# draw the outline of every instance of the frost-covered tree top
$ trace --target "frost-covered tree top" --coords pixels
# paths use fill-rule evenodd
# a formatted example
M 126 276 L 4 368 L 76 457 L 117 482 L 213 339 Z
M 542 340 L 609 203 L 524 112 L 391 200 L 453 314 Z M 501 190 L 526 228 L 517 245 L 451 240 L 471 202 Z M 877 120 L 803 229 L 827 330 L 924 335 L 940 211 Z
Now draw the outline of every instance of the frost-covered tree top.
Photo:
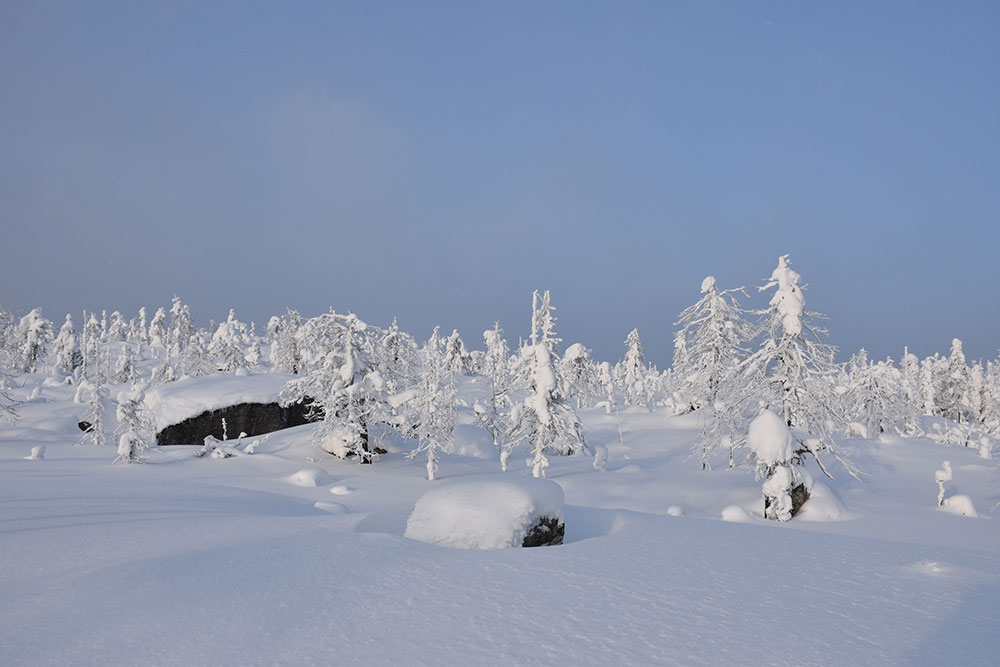
M 789 255 L 779 257 L 777 266 L 773 271 L 768 282 L 759 288 L 762 291 L 775 287 L 777 288 L 770 301 L 771 310 L 779 315 L 784 334 L 790 336 L 799 336 L 802 331 L 802 322 L 805 306 L 805 300 L 799 285 L 801 277 L 798 273 L 791 269 L 788 261 Z
M 533 344 L 541 343 L 545 345 L 550 355 L 558 355 L 558 345 L 563 341 L 555 333 L 556 318 L 553 313 L 555 309 L 551 304 L 550 291 L 546 290 L 541 294 L 536 290 L 533 295 L 532 333 L 531 340 Z

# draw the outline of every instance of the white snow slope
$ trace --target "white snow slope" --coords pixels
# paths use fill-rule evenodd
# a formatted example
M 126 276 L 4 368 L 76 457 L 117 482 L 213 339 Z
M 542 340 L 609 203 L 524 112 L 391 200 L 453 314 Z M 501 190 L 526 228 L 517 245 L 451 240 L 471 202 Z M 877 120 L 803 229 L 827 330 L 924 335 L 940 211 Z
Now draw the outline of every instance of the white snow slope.
M 784 524 L 761 519 L 760 484 L 746 468 L 703 472 L 686 454 L 699 433 L 696 418 L 623 408 L 620 442 L 617 418 L 599 409 L 581 412 L 589 444 L 608 447 L 607 472 L 595 471 L 589 456 L 552 457 L 547 476 L 565 491 L 566 544 L 555 547 L 482 551 L 447 548 L 403 538 L 407 518 L 421 494 L 439 483 L 425 481 L 423 466 L 398 452 L 367 466 L 332 458 L 309 444 L 312 424 L 275 434 L 253 454 L 226 459 L 193 458 L 194 447 L 153 448 L 146 465 L 112 465 L 114 447 L 72 446 L 79 437 L 71 387 L 46 387 L 42 397 L 22 405 L 17 426 L 0 425 L 0 659 L 3 665 L 420 665 L 536 664 L 565 665 L 993 665 L 1000 650 L 997 616 L 1000 594 L 1000 532 L 989 511 L 1000 499 L 995 465 L 963 447 L 945 447 L 926 440 L 859 440 L 843 443 L 869 475 L 862 484 L 840 474 L 830 482 L 813 467 L 814 497 L 799 516 Z M 934 472 L 947 458 L 955 471 L 947 493 L 969 495 L 981 518 L 961 517 L 938 508 Z M 444 455 L 439 473 L 445 481 L 497 474 L 496 461 Z M 734 506 L 747 515 L 743 523 L 721 521 L 722 510 Z M 326 471 L 309 475 L 315 486 L 295 483 L 303 469 Z M 45 459 L 25 460 L 36 445 L 46 445 Z M 512 457 L 512 476 L 528 475 Z M 25 400 L 30 386 L 14 392 Z

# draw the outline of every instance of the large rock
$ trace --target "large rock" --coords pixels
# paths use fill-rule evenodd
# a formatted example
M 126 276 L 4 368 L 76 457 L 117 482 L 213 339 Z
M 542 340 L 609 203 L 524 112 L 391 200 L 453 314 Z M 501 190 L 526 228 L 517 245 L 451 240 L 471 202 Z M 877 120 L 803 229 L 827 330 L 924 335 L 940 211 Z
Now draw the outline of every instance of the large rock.
M 168 445 L 201 444 L 206 436 L 210 435 L 221 440 L 225 436 L 235 438 L 242 432 L 249 436 L 259 435 L 309 423 L 322 418 L 322 414 L 317 411 L 308 403 L 297 403 L 283 408 L 277 403 L 241 403 L 241 404 L 210 410 L 162 429 L 156 435 L 157 445 Z
M 201 446 L 206 436 L 236 438 L 242 432 L 254 436 L 308 423 L 322 418 L 322 412 L 312 409 L 309 403 L 280 407 L 279 398 L 286 383 L 296 376 L 275 374 L 216 374 L 208 376 L 185 378 L 156 386 L 146 392 L 145 403 L 150 412 L 157 434 L 157 445 L 189 444 Z M 225 434 L 222 423 L 224 418 L 226 422 Z

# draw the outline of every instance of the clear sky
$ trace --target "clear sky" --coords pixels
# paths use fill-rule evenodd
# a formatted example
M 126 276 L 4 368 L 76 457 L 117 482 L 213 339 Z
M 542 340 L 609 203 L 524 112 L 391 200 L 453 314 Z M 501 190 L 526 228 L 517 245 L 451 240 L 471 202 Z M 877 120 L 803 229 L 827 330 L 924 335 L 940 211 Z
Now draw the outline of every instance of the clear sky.
M 952 337 L 962 337 L 969 358 L 996 357 L 1000 336 L 1000 6 L 997 2 L 266 2 L 0 1 L 0 297 L 19 314 L 36 305 L 58 323 L 68 310 L 156 308 L 179 294 L 203 325 L 235 308 L 240 319 L 262 321 L 290 306 L 311 317 L 332 307 L 385 327 L 393 318 L 422 341 L 435 324 L 458 329 L 473 347 L 497 318 L 512 341 L 529 334 L 531 290 L 550 288 L 565 343 L 584 342 L 599 359 L 620 359 L 627 331 L 637 326 L 651 362 L 669 364 L 676 315 L 696 299 L 703 276 L 715 274 L 721 287 L 761 284 L 784 252 L 807 283 L 807 307 L 829 315 L 830 340 L 846 355 L 864 345 L 874 357 L 947 352 Z

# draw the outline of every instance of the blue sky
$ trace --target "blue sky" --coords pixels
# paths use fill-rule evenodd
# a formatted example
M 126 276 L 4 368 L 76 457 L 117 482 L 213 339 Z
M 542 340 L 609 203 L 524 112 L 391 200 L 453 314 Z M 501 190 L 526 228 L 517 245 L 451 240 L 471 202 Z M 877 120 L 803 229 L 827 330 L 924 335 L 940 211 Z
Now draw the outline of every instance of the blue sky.
M 512 340 L 529 335 L 531 290 L 551 289 L 563 338 L 588 344 L 600 359 L 617 360 L 629 329 L 638 327 L 651 362 L 669 364 L 676 315 L 694 301 L 703 276 L 714 274 L 722 287 L 761 284 L 784 252 L 808 284 L 807 307 L 829 315 L 830 340 L 846 355 L 864 345 L 876 357 L 947 352 L 952 337 L 962 337 L 969 357 L 995 357 L 1000 344 L 1000 163 L 1000 4 L 971 2 L 792 2 L 427 2 L 156 2 L 0 2 L 0 297 L 19 314 L 38 304 L 57 322 L 70 310 L 155 308 L 179 294 L 204 324 L 229 312 L 259 323 L 288 306 L 312 316 L 332 307 L 384 326 L 396 315 L 402 327 L 424 340 L 434 325 L 458 329 L 473 347 L 497 318 Z M 764 307 L 767 296 L 755 294 L 748 306 Z

